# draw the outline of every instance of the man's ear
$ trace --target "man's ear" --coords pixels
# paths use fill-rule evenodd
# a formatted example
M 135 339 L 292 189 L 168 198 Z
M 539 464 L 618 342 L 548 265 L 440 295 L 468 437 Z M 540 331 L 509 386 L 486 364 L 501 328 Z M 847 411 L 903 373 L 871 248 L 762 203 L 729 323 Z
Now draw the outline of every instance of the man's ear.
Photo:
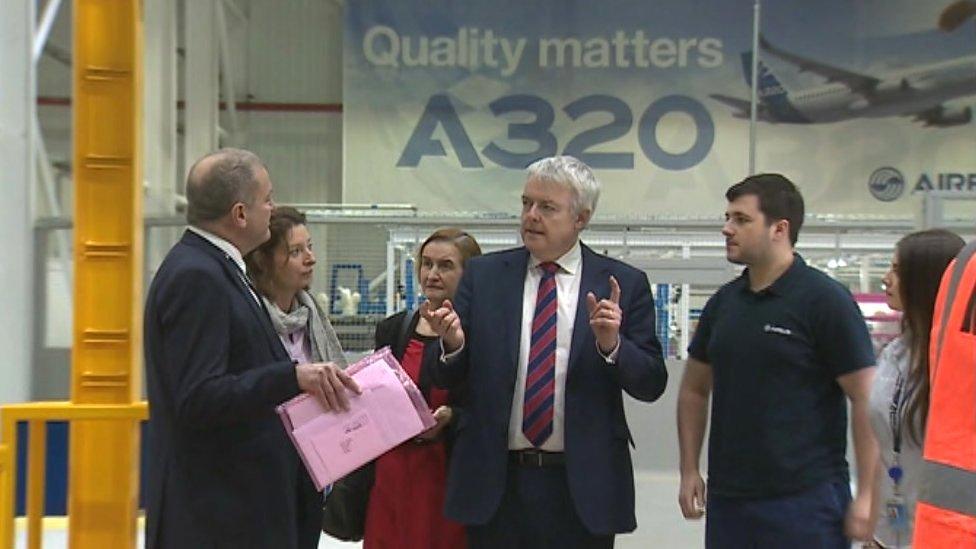
M 246 205 L 242 202 L 235 202 L 232 206 L 230 211 L 233 222 L 236 226 L 242 228 L 246 226 L 247 219 L 246 218 Z
M 577 214 L 577 218 L 575 224 L 576 229 L 580 231 L 587 227 L 593 212 L 589 209 L 585 209 Z
M 790 237 L 790 222 L 786 219 L 780 219 L 773 223 L 774 235 L 775 237 L 789 243 Z

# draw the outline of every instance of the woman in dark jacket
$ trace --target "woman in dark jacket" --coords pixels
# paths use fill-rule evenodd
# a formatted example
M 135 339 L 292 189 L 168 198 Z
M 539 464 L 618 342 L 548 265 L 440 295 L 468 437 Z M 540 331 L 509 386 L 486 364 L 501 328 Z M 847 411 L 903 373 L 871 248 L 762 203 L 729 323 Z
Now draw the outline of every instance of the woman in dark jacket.
M 423 393 L 437 420 L 435 427 L 385 454 L 376 460 L 375 479 L 367 507 L 364 549 L 455 549 L 465 547 L 465 532 L 463 526 L 447 519 L 443 514 L 446 480 L 448 445 L 451 427 L 460 414 L 457 405 L 464 397 L 456 391 L 450 392 L 432 387 L 429 373 L 430 363 L 439 359 L 440 347 L 435 333 L 417 311 L 403 311 L 381 321 L 376 328 L 376 348 L 390 346 L 393 353 Z M 452 299 L 467 259 L 481 254 L 481 249 L 473 237 L 456 228 L 442 228 L 435 231 L 421 245 L 417 254 L 418 281 L 425 296 L 435 309 L 446 299 Z

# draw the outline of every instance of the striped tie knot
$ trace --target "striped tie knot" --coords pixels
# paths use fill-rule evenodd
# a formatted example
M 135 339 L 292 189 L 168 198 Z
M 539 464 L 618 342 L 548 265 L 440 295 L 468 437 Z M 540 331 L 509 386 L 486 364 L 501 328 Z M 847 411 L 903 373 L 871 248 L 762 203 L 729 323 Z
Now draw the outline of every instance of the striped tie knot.
M 560 267 L 557 263 L 553 262 L 542 262 L 538 266 L 541 271 L 544 278 L 552 277 L 557 273 Z

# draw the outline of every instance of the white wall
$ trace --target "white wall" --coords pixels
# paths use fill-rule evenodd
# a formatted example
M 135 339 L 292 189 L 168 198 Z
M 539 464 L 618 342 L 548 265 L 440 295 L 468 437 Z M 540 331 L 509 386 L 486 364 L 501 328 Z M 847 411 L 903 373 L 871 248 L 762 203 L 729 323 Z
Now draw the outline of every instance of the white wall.
M 270 0 L 250 0 L 245 51 L 246 63 L 246 101 L 291 104 L 333 104 L 342 102 L 342 34 L 341 7 L 335 2 L 327 0 L 296 0 L 285 2 Z M 240 117 L 246 132 L 245 142 L 268 162 L 276 187 L 276 197 L 279 202 L 323 203 L 340 201 L 342 165 L 341 151 L 342 119 L 339 113 L 295 112 L 252 112 Z
M 0 204 L 0 215 L 4 221 L 4 258 L 0 265 L 0 333 L 0 346 L 3 350 L 3 358 L 0 362 L 0 403 L 23 401 L 27 398 L 32 360 L 32 340 L 34 311 L 31 306 L 34 256 L 32 249 L 32 199 L 33 165 L 30 152 L 33 133 L 33 119 L 34 73 L 29 53 L 32 43 L 33 0 L 7 0 L 0 4 L 0 67 L 4 67 L 4 81 L 0 89 L 0 163 L 3 167 L 0 178 L 4 199 Z

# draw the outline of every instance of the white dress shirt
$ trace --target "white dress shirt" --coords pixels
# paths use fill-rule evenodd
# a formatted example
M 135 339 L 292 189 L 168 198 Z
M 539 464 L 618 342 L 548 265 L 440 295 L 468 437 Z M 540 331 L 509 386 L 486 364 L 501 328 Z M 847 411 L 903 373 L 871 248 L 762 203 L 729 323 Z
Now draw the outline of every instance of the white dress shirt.
M 260 301 L 247 278 L 246 264 L 239 249 L 233 244 L 219 236 L 203 229 L 190 225 L 188 229 L 206 240 L 225 253 L 226 256 L 230 258 L 239 269 L 243 276 L 243 280 L 251 295 L 260 305 Z
M 565 385 L 582 274 L 582 256 L 580 244 L 578 240 L 567 253 L 555 261 L 560 267 L 555 276 L 557 295 L 557 329 L 555 364 L 555 386 L 552 434 L 539 449 L 558 453 L 564 450 Z M 522 432 L 524 397 L 531 337 L 531 327 L 533 322 L 539 284 L 542 277 L 538 259 L 530 255 L 523 290 L 523 306 L 517 376 L 509 429 L 509 449 L 516 450 L 534 447 Z

